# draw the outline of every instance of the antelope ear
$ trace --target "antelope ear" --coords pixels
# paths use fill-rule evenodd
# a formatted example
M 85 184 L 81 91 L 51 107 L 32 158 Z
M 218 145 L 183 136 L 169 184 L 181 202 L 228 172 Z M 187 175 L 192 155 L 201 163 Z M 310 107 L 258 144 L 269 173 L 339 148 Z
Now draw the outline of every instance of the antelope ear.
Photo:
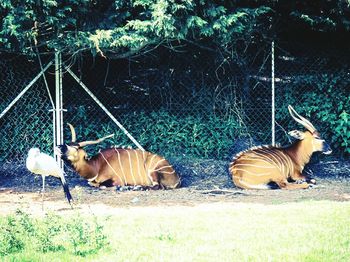
M 289 131 L 288 134 L 293 137 L 299 140 L 303 140 L 305 137 L 304 133 L 302 131 L 296 130 L 291 130 L 293 131 Z

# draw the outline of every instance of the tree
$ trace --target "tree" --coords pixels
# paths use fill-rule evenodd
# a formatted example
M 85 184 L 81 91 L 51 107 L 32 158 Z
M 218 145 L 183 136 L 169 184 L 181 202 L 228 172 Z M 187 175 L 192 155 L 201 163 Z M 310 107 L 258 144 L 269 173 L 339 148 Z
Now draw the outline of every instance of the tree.
M 64 1 L 48 0 L 2 0 L 0 4 L 0 18 L 2 22 L 0 30 L 0 46 L 2 50 L 31 53 L 36 39 L 42 51 L 51 52 L 55 49 L 70 53 L 86 50 L 90 50 L 95 54 L 113 54 L 118 57 L 126 57 L 140 52 L 144 52 L 159 45 L 165 45 L 172 46 L 177 43 L 189 41 L 198 43 L 204 40 L 209 40 L 222 47 L 233 46 L 238 39 L 245 39 L 249 41 L 257 35 L 265 37 L 281 33 L 302 30 L 311 30 L 321 32 L 342 32 L 350 30 L 350 10 L 348 1 L 327 0 L 311 1 L 313 0 L 302 1 L 270 0 L 263 1 L 251 0 L 222 1 L 188 0 L 136 0 L 132 1 L 120 0 L 68 0 Z M 270 26 L 277 23 L 282 26 L 277 27 Z
M 240 37 L 249 35 L 269 20 L 262 18 L 270 13 L 270 8 L 263 6 L 251 7 L 224 1 L 184 0 L 138 0 L 134 1 L 116 0 L 99 0 L 93 1 L 83 0 L 51 1 L 25 0 L 3 0 L 0 5 L 0 17 L 2 24 L 0 35 L 0 49 L 28 53 L 32 52 L 33 45 L 37 41 L 42 51 L 52 52 L 55 48 L 67 53 L 89 50 L 96 54 L 112 53 L 118 57 L 126 57 L 140 52 L 144 52 L 159 45 L 166 45 L 173 46 L 175 42 L 212 40 L 223 46 L 228 45 Z

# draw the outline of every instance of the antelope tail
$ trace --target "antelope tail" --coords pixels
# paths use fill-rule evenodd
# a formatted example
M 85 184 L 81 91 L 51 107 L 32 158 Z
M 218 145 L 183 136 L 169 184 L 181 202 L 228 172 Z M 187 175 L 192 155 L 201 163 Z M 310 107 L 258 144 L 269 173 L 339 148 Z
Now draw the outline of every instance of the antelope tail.
M 71 202 L 73 199 L 69 190 L 68 183 L 67 185 L 66 181 L 64 177 L 64 175 L 63 173 L 60 177 L 60 181 L 61 181 L 64 192 L 68 202 L 69 202 L 70 206 L 71 204 Z

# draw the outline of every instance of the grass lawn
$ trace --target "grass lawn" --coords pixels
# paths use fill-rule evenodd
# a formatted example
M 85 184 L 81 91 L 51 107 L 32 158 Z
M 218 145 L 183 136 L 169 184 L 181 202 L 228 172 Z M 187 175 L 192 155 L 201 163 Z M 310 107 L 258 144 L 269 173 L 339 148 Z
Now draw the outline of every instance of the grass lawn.
M 61 216 L 51 215 L 45 218 L 34 218 L 20 212 L 15 216 L 0 217 L 0 260 L 5 261 L 164 261 L 350 261 L 350 202 L 309 201 L 304 202 L 270 205 L 241 203 L 205 204 L 194 206 L 167 206 L 118 208 L 112 216 L 98 216 L 77 214 Z

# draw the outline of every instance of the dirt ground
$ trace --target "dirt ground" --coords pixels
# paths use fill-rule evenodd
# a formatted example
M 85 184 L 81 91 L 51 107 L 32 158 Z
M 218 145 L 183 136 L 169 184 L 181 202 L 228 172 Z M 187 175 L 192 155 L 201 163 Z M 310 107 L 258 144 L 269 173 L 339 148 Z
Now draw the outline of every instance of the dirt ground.
M 228 172 L 228 162 L 215 160 L 182 160 L 172 159 L 175 169 L 180 174 L 182 181 L 182 188 L 173 190 L 125 191 L 121 192 L 113 188 L 103 190 L 90 187 L 86 182 L 73 172 L 68 172 L 67 178 L 74 201 L 74 211 L 79 210 L 83 212 L 110 214 L 119 208 L 177 206 L 192 206 L 210 203 L 219 203 L 232 204 L 240 202 L 246 203 L 275 204 L 312 200 L 350 201 L 350 161 L 325 161 L 310 165 L 308 169 L 313 171 L 313 176 L 317 182 L 316 186 L 310 189 L 293 191 L 281 190 L 242 190 L 234 186 Z M 0 170 L 0 214 L 13 213 L 17 208 L 30 213 L 42 213 L 42 204 L 40 191 L 41 187 L 41 177 L 34 176 L 21 167 L 14 173 L 6 173 Z M 54 178 L 47 178 L 46 189 L 44 197 L 44 212 L 52 211 L 64 212 L 73 212 L 66 201 L 59 181 Z

